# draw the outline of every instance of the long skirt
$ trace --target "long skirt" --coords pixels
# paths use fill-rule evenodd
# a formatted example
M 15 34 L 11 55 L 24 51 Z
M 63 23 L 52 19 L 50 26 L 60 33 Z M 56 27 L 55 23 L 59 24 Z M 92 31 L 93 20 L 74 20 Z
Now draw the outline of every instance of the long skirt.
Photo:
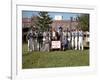
M 45 43 L 43 50 L 44 51 L 48 51 L 49 53 L 50 48 L 49 47 L 49 43 Z
M 33 38 L 32 40 L 31 37 L 28 41 L 28 51 L 30 51 L 30 52 L 34 50 Z

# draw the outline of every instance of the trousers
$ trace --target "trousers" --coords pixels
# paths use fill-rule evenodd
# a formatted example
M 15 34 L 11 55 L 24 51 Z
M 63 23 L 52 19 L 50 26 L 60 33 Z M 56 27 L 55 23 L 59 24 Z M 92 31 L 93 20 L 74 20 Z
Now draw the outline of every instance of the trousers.
M 78 47 L 79 50 L 83 50 L 83 37 L 80 36 L 79 38 Z
M 78 44 L 77 46 L 78 41 L 78 37 L 75 37 L 75 50 L 79 49 L 78 48 Z

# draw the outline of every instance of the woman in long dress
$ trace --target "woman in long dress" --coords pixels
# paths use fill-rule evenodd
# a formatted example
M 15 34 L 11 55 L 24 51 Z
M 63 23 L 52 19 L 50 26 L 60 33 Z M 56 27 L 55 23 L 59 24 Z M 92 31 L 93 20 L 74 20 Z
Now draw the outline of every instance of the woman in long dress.
M 33 38 L 33 34 L 32 30 L 30 30 L 27 35 L 28 43 L 28 51 L 31 52 L 34 50 Z

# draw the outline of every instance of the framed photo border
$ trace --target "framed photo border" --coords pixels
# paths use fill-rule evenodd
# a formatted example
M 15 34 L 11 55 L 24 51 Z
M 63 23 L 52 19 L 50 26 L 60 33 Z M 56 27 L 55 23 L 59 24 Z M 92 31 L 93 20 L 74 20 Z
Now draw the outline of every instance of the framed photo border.
M 15 80 L 20 80 L 21 77 L 21 79 L 22 80 L 29 80 L 27 79 L 23 79 L 22 77 L 25 77 L 21 74 L 20 76 L 18 73 L 18 64 L 17 66 L 18 62 L 18 53 L 17 55 L 18 51 L 18 48 L 17 50 L 18 45 L 17 42 L 18 44 L 17 38 L 18 40 L 18 31 L 17 33 L 18 29 L 17 27 L 18 27 L 17 21 L 18 19 L 17 15 L 19 14 L 17 14 L 18 12 L 17 13 L 18 9 L 17 7 L 20 6 L 26 6 L 39 7 L 43 7 L 58 8 L 64 8 L 79 9 L 84 9 L 96 11 L 96 9 L 93 5 L 92 7 L 90 6 L 89 6 L 85 7 L 87 6 L 83 7 L 84 6 L 81 7 L 77 6 L 79 7 L 75 6 L 74 8 L 74 5 L 70 6 L 72 5 L 68 6 L 62 6 L 64 4 L 61 4 L 61 6 L 57 6 L 53 6 L 54 4 L 50 6 L 47 6 L 43 4 L 41 5 L 42 4 L 38 5 L 34 4 L 28 5 L 30 4 L 26 5 L 28 4 L 18 4 L 14 3 L 14 5 L 12 2 L 12 18 L 11 16 L 12 20 L 11 23 L 12 21 L 12 29 L 11 27 L 12 31 L 12 34 L 11 32 L 12 36 L 12 45 L 11 43 L 12 47 L 11 60 L 11 79 L 13 80 L 17 79 Z M 88 71 L 90 75 L 92 73 L 93 75 L 96 71 L 96 63 L 93 69 L 92 67 L 93 70 Z M 56 72 L 55 68 L 53 68 L 51 69 L 55 71 L 55 75 L 56 73 Z M 16 27 L 16 29 L 13 28 L 14 24 Z M 45 71 L 45 69 L 44 69 L 39 72 Z M 74 73 L 69 73 L 69 75 L 73 74 Z M 95 59 L 93 60 L 96 60 L 96 56 L 94 57 Z M 86 74 L 84 73 L 87 73 L 83 71 L 82 73 Z M 80 73 L 82 72 L 78 72 L 78 76 Z M 96 19 L 96 12 L 94 16 L 95 16 Z M 17 54 L 12 54 L 15 52 Z M 60 70 L 62 73 L 63 68 L 62 70 Z M 67 71 L 63 72 L 66 73 L 66 72 Z M 35 71 L 37 72 L 36 69 Z M 35 77 L 30 77 L 33 78 Z M 95 21 L 94 23 L 96 23 Z M 49 75 L 48 77 L 50 77 Z M 15 42 L 17 43 L 14 43 Z M 37 77 L 36 78 L 37 80 Z

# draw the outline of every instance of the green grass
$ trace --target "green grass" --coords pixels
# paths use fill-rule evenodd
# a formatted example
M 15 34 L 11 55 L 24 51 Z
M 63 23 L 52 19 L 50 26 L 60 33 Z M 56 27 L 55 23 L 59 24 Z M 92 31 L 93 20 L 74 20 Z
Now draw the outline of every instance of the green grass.
M 83 66 L 89 66 L 89 50 L 84 50 L 83 51 L 75 50 L 77 51 L 73 50 L 59 51 L 44 52 L 34 51 L 36 52 L 30 52 L 32 53 L 27 52 L 27 46 L 25 45 L 23 45 L 22 56 L 22 68 L 24 69 L 28 68 L 26 69 L 31 68 L 44 68 L 59 67 L 68 67 Z

